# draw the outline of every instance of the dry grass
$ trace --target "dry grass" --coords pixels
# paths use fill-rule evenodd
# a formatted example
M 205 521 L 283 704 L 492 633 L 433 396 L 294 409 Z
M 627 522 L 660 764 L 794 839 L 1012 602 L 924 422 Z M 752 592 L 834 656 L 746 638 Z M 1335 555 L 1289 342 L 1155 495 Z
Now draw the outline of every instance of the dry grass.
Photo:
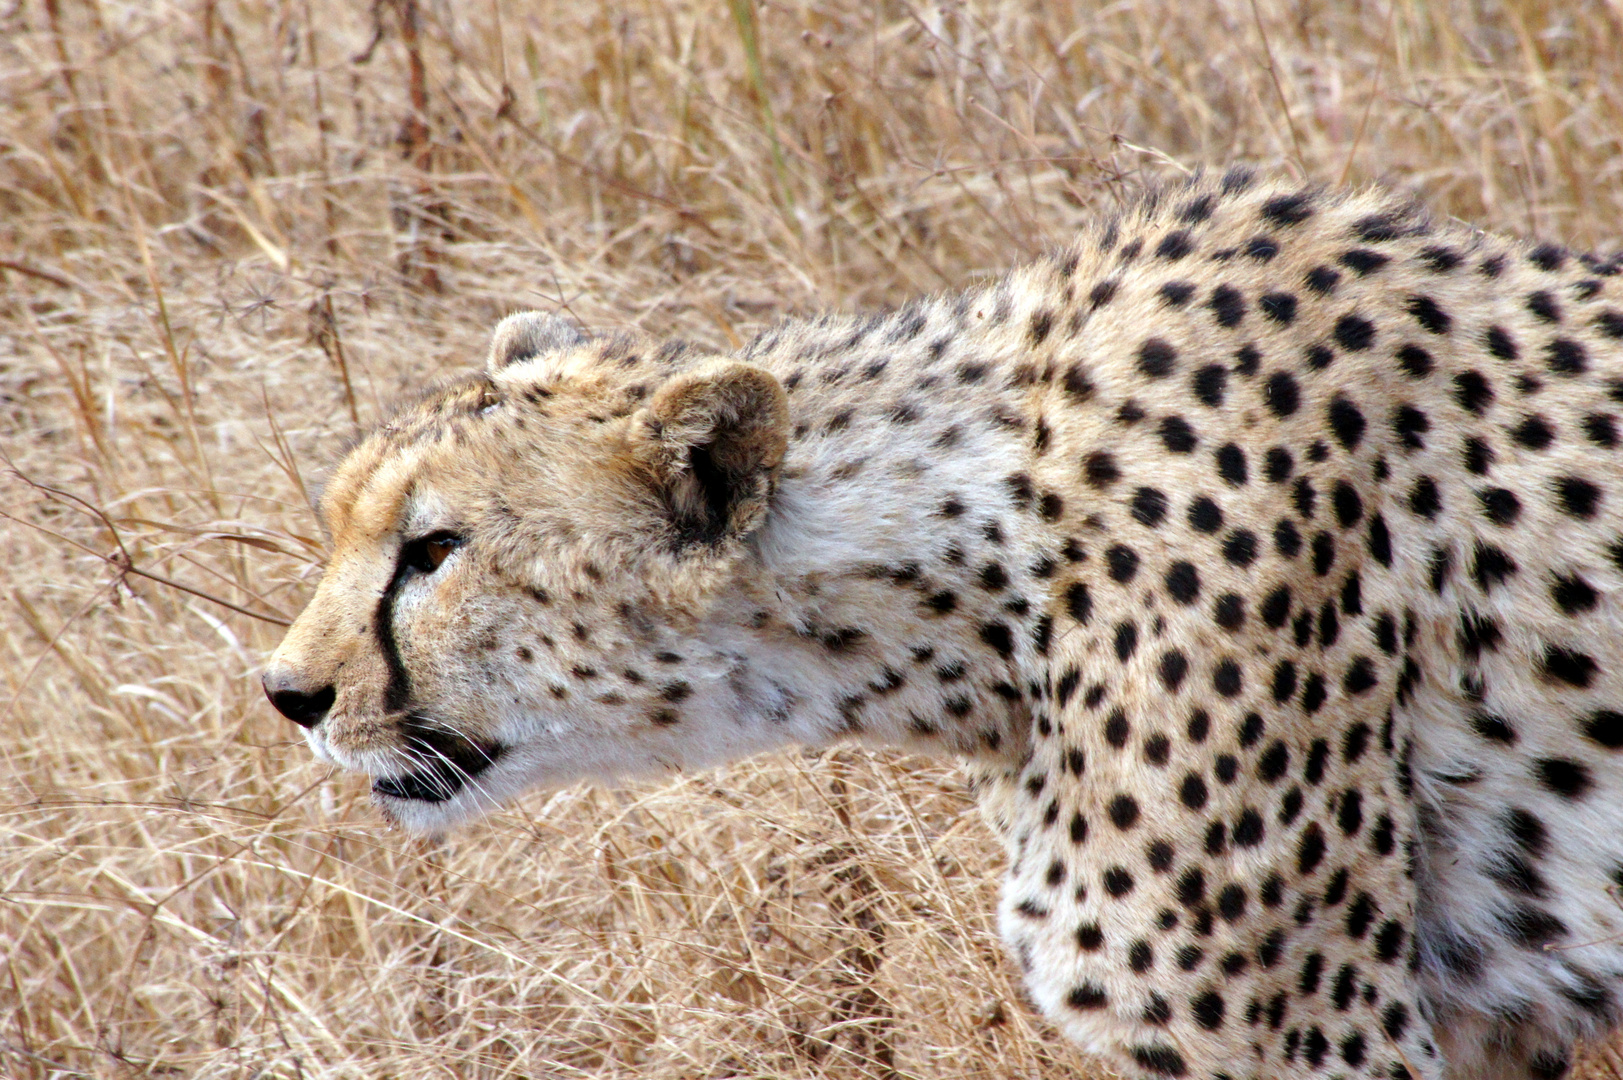
M 14 473 L 0 481 L 6 577 L 0 603 L 0 711 L 7 735 L 0 801 L 0 1073 L 10 1076 L 399 1077 L 1007 1077 L 1084 1075 L 1086 1063 L 1021 1005 L 991 929 L 997 854 L 948 767 L 852 752 L 764 760 L 666 787 L 540 795 L 442 844 L 416 843 L 381 827 L 359 781 L 321 770 L 260 698 L 255 671 L 318 574 L 323 553 L 305 492 L 348 438 L 399 388 L 475 361 L 492 321 L 515 306 L 564 307 L 595 328 L 631 324 L 727 347 L 785 311 L 887 304 L 1005 267 L 1157 175 L 1244 158 L 1328 182 L 1383 179 L 1414 188 L 1439 209 L 1507 231 L 1604 244 L 1623 218 L 1623 9 L 1616 0 L 1370 0 L 858 2 L 493 0 L 12 0 L 0 18 L 0 431 Z

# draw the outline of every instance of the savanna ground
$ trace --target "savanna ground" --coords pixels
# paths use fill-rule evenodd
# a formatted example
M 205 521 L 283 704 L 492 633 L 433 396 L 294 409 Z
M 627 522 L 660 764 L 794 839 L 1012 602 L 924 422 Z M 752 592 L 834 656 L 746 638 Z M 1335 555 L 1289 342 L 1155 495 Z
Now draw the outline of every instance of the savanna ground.
M 0 1074 L 19 1077 L 1059 1077 L 1091 1075 L 1084 1060 L 1023 1006 L 991 924 L 998 854 L 948 765 L 854 752 L 777 757 L 670 784 L 534 795 L 483 824 L 433 844 L 391 833 L 368 806 L 364 781 L 320 768 L 259 694 L 258 666 L 320 573 L 324 551 L 308 495 L 334 457 L 402 389 L 477 361 L 493 321 L 518 306 L 566 310 L 594 329 L 633 325 L 727 349 L 786 312 L 879 306 L 972 281 L 1042 249 L 1152 180 L 1235 159 L 1328 183 L 1382 180 L 1413 190 L 1439 210 L 1501 230 L 1609 248 L 1623 232 L 1623 12 L 1618 0 L 1219 0 L 883 2 L 695 0 L 9 0 L 0 13 L 0 657 Z M 1592 1047 L 1582 1072 L 1615 1077 L 1623 1057 Z

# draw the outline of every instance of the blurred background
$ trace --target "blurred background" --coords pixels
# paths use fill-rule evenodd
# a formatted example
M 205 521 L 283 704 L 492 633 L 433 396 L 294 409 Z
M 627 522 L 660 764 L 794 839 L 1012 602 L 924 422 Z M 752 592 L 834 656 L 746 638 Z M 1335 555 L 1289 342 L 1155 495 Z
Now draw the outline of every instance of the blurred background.
M 0 1001 L 0 1074 L 10 1077 L 1089 1077 L 1087 1061 L 1024 1006 L 992 925 L 1000 856 L 950 764 L 848 750 L 772 757 L 671 784 L 539 794 L 442 842 L 414 841 L 387 829 L 368 806 L 365 781 L 320 767 L 260 696 L 257 670 L 320 573 L 324 550 L 308 496 L 346 444 L 401 390 L 479 362 L 492 323 L 517 307 L 565 310 L 596 331 L 630 326 L 732 349 L 778 317 L 825 308 L 870 309 L 980 280 L 1038 252 L 1154 181 L 1236 161 L 1327 184 L 1388 183 L 1484 228 L 1615 250 L 1623 221 L 1623 4 L 1616 0 L 1124 0 L 1120 2 L 799 0 L 0 0 Z M 1597 1046 L 1579 1074 L 1616 1077 L 1623 1057 Z

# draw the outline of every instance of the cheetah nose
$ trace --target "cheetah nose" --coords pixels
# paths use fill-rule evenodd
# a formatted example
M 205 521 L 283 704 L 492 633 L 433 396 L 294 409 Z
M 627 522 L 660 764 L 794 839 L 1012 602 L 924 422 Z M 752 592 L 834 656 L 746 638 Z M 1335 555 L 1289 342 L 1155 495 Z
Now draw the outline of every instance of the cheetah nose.
M 262 685 L 269 702 L 286 718 L 306 728 L 312 728 L 319 724 L 335 701 L 335 687 L 328 685 L 311 691 L 296 687 L 293 675 L 285 671 L 267 670 L 262 677 Z

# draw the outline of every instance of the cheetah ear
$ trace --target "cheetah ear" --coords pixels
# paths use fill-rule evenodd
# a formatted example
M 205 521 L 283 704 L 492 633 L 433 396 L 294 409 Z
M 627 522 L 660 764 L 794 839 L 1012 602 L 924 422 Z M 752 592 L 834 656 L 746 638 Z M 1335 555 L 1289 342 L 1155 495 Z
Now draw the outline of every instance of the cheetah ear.
M 512 364 L 584 343 L 588 338 L 573 321 L 558 315 L 534 311 L 526 311 L 510 315 L 502 319 L 494 331 L 486 365 L 486 370 L 493 373 Z
M 633 418 L 631 438 L 671 522 L 673 545 L 679 550 L 698 545 L 713 546 L 754 529 L 765 516 L 787 446 L 789 419 L 785 390 L 774 376 L 759 367 L 727 360 L 710 360 L 669 380 Z

